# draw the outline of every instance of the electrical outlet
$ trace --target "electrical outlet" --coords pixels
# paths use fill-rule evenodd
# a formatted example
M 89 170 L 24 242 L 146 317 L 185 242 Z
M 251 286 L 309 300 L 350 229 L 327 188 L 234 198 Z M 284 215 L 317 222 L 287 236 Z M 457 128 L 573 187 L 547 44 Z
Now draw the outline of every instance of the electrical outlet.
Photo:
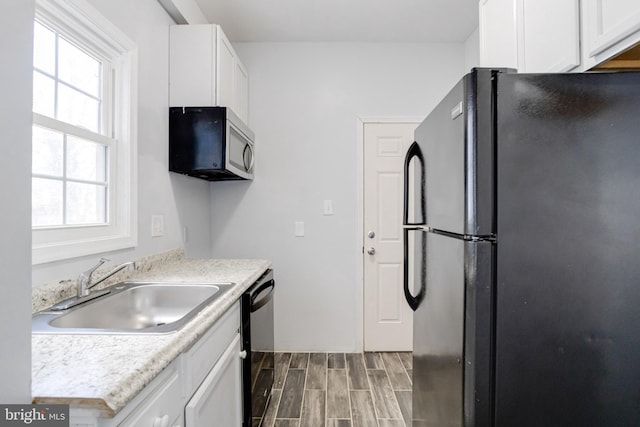
M 152 215 L 151 220 L 151 236 L 154 237 L 159 237 L 164 235 L 164 216 L 162 215 Z

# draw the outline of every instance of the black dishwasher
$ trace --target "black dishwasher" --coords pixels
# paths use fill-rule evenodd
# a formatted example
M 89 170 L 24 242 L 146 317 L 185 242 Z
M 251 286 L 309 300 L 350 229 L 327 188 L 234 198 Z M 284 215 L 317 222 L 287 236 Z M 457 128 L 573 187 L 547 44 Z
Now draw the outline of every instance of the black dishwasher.
M 261 426 L 271 397 L 271 392 L 274 380 L 274 321 L 273 298 L 275 287 L 275 282 L 273 278 L 273 271 L 269 269 L 244 293 L 241 300 L 242 334 L 242 348 L 247 353 L 242 363 L 243 401 L 243 427 Z

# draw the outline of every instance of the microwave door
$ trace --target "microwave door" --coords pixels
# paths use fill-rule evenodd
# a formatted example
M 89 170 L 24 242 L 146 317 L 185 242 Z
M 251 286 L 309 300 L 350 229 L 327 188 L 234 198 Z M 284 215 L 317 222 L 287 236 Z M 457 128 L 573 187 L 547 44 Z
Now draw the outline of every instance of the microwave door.
M 246 179 L 251 179 L 253 174 L 254 154 L 253 144 L 243 135 L 241 131 L 237 128 L 229 121 L 227 121 L 227 144 L 226 157 L 227 169 L 240 176 Z

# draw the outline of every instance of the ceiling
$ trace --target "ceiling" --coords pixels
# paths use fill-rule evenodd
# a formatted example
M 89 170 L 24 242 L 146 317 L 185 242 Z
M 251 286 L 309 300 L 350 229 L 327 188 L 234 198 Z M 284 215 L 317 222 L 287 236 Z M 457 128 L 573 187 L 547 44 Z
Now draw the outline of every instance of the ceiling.
M 410 43 L 427 42 L 463 42 L 478 27 L 478 0 L 195 0 L 210 23 L 221 24 L 231 42 L 406 42 Z

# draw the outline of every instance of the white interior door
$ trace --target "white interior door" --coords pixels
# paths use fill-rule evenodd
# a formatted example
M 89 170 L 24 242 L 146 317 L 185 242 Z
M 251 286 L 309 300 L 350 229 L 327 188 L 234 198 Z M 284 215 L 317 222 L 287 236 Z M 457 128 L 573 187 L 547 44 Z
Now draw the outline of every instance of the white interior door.
M 364 351 L 412 351 L 412 311 L 405 300 L 403 290 L 403 230 L 402 225 L 403 203 L 403 170 L 405 154 L 414 139 L 413 135 L 418 123 L 366 123 L 364 127 L 364 231 L 363 235 L 364 277 Z

